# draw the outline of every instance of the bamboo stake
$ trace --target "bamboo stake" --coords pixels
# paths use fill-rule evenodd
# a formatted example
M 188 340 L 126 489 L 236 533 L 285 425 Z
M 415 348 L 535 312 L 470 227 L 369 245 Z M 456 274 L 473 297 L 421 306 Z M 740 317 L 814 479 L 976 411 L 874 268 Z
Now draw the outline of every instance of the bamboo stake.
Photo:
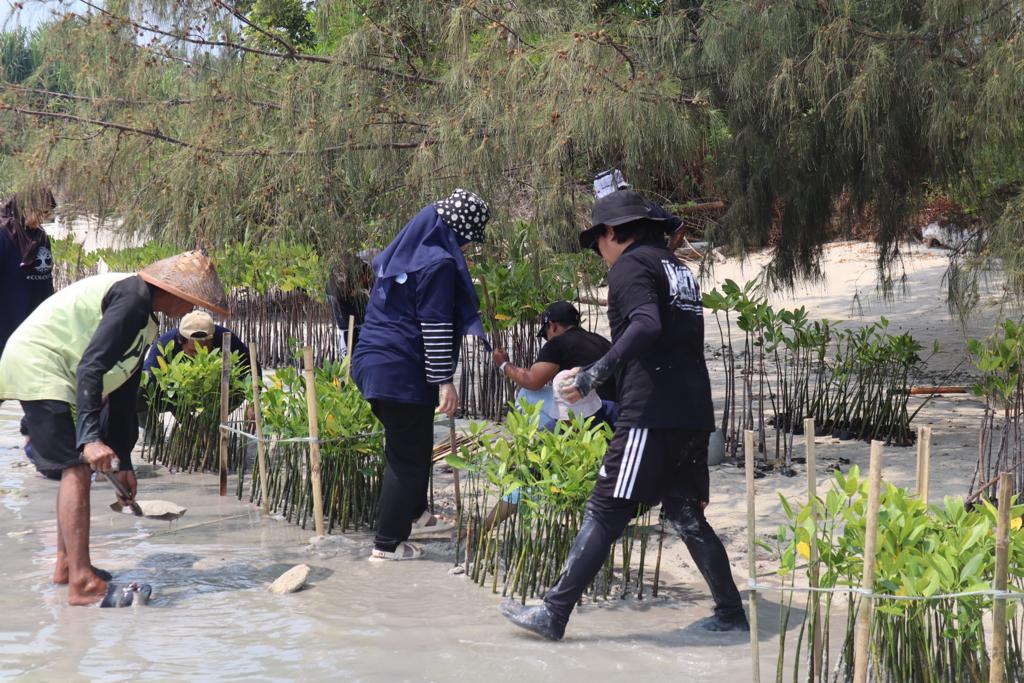
M 303 350 L 304 371 L 306 386 L 310 443 L 309 442 L 311 481 L 315 532 L 319 536 L 324 536 L 323 503 L 321 485 L 321 474 L 320 447 L 318 439 L 318 418 L 312 348 L 305 346 Z
M 231 368 L 231 332 L 224 332 L 222 336 L 221 352 L 222 358 L 220 405 L 220 420 L 222 427 L 227 425 L 229 414 L 229 384 Z M 220 455 L 219 470 L 219 496 L 227 496 L 228 454 L 228 432 L 221 428 L 219 436 Z
M 260 398 L 261 382 L 258 370 L 257 357 L 258 351 L 256 343 L 250 343 L 250 366 L 253 391 L 253 401 L 255 425 L 255 431 L 257 442 L 257 458 L 260 480 L 260 486 L 263 514 L 270 515 L 270 506 L 267 476 L 266 445 L 263 439 L 261 397 Z
M 873 591 L 876 559 L 881 480 L 881 459 L 884 442 L 873 440 L 871 444 L 865 544 L 864 549 L 862 587 L 868 593 Z M 858 608 L 854 646 L 854 683 L 866 683 L 867 678 L 870 631 L 873 608 L 873 599 L 863 595 Z
M 804 431 L 806 446 L 806 462 L 808 485 L 808 498 L 811 509 L 810 519 L 812 527 L 809 560 L 808 580 L 810 588 L 816 588 L 819 584 L 819 561 L 817 543 L 816 467 L 815 430 L 814 420 L 809 418 L 804 420 Z M 813 627 L 811 646 L 811 680 L 817 681 L 820 675 L 822 658 L 822 631 L 820 621 L 820 597 L 818 593 L 812 591 L 811 598 L 811 615 Z
M 993 583 L 994 590 L 1003 592 L 1007 591 L 1010 501 L 1012 486 L 1012 475 L 1008 471 L 1000 474 L 998 494 L 998 511 L 995 550 L 995 571 Z M 992 642 L 990 656 L 989 683 L 1003 683 L 1005 679 L 1005 664 L 1007 646 L 1006 637 L 1007 625 L 1006 598 L 995 598 L 993 602 L 992 615 Z
M 757 577 L 756 556 L 754 463 L 754 432 L 746 429 L 744 433 L 745 453 L 745 468 L 747 503 L 747 547 L 749 580 L 754 583 Z M 758 619 L 757 614 L 757 591 L 752 588 L 749 593 L 749 615 L 752 667 L 752 683 L 760 683 Z
M 930 452 L 931 428 L 926 426 L 921 426 L 918 430 L 918 461 L 917 484 L 917 494 L 919 499 L 927 504 L 928 501 L 930 465 Z
M 659 520 L 659 528 L 658 551 L 654 573 L 652 593 L 652 597 L 656 598 L 658 595 L 658 590 L 660 574 L 660 567 L 662 556 L 664 536 L 665 535 L 664 526 L 667 520 L 664 518 L 664 514 L 662 513 Z
M 351 356 L 354 349 L 354 333 L 355 319 L 354 315 L 349 315 L 347 336 L 346 343 L 346 378 L 351 377 L 351 364 L 352 360 Z
M 453 467 L 454 493 L 456 510 L 457 514 L 461 514 L 462 510 L 462 504 L 461 500 L 459 472 L 458 468 Z M 450 445 L 451 455 L 456 457 L 456 434 L 455 421 L 454 417 L 449 417 L 449 425 Z

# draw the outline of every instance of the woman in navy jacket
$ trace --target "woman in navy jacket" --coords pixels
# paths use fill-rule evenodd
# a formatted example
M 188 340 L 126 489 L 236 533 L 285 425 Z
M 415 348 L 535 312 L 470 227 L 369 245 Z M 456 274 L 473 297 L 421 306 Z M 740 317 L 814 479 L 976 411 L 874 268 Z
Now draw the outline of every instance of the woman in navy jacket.
M 352 358 L 353 378 L 384 427 L 386 467 L 380 496 L 376 538 L 370 560 L 412 560 L 423 554 L 420 546 L 407 542 L 415 522 L 419 530 L 440 531 L 443 526 L 427 512 L 427 491 L 433 442 L 434 409 L 453 417 L 459 401 L 453 382 L 461 338 L 468 333 L 484 338 L 478 312 L 478 300 L 462 251 L 473 241 L 482 242 L 489 213 L 486 203 L 473 193 L 459 188 L 450 197 L 425 207 L 403 228 L 388 247 L 372 261 L 375 277 L 361 333 Z

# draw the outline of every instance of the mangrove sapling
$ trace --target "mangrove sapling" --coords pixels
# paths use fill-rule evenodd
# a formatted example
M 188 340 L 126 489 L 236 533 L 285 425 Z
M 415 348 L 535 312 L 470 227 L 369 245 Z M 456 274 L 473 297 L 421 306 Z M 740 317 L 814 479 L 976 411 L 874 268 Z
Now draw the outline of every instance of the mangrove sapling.
M 506 436 L 486 432 L 477 424 L 470 426 L 470 434 L 478 438 L 481 445 L 472 449 L 464 446 L 458 456 L 448 456 L 449 465 L 464 471 L 465 497 L 472 512 L 463 520 L 462 529 L 482 530 L 475 534 L 473 558 L 467 562 L 467 573 L 476 583 L 519 600 L 542 595 L 556 581 L 582 520 L 582 509 L 596 481 L 597 471 L 611 432 L 605 424 L 595 425 L 591 418 L 560 423 L 554 432 L 540 430 L 540 406 L 521 403 L 517 409 L 508 413 Z M 490 500 L 507 498 L 517 493 L 519 497 L 516 512 L 487 530 L 484 526 Z M 623 596 L 637 590 L 636 581 L 644 575 L 630 563 L 623 567 L 621 590 Z M 623 539 L 623 553 L 634 560 L 633 547 L 637 537 L 650 532 L 649 525 L 640 524 Z M 598 582 L 590 590 L 591 595 L 606 595 L 611 582 Z M 615 560 L 610 557 L 606 571 L 614 571 Z
M 218 447 L 220 412 L 221 350 L 196 346 L 194 357 L 176 349 L 172 340 L 160 350 L 161 354 L 151 372 L 143 375 L 142 388 L 147 400 L 147 438 L 144 443 L 143 458 L 174 470 L 193 472 L 213 470 L 219 463 Z M 230 407 L 235 407 L 252 395 L 247 379 L 248 367 L 241 363 L 237 352 L 232 352 L 229 382 Z M 232 467 L 237 470 L 244 459 L 237 440 L 232 439 Z M 165 435 L 161 414 L 168 411 L 174 415 L 175 423 L 169 435 Z
M 928 506 L 906 490 L 887 485 L 881 498 L 875 592 L 898 598 L 877 598 L 871 626 L 873 679 L 881 681 L 928 683 L 987 680 L 988 668 L 983 619 L 993 600 L 987 595 L 926 599 L 933 596 L 988 590 L 994 568 L 994 546 L 995 508 L 986 500 L 970 509 L 959 499 L 946 498 L 942 506 Z M 856 466 L 847 475 L 837 474 L 824 500 L 816 502 L 820 511 L 818 525 L 810 524 L 809 504 L 795 509 L 785 497 L 781 499 L 788 522 L 780 531 L 780 574 L 792 583 L 798 559 L 810 557 L 810 544 L 816 544 L 820 559 L 819 585 L 826 588 L 859 585 L 863 568 L 865 485 Z M 851 674 L 854 619 L 857 597 L 846 595 L 846 630 L 835 673 L 843 681 Z M 1024 579 L 1024 534 L 1011 533 L 1010 572 L 1018 591 Z M 1008 629 L 1010 651 L 1021 651 L 1020 612 L 1017 608 Z M 823 612 L 823 652 L 828 656 L 829 620 L 834 602 L 828 593 Z M 1011 507 L 1012 529 L 1020 529 L 1024 504 Z M 828 680 L 829 665 L 827 660 L 817 683 Z M 798 655 L 793 662 L 794 677 L 802 664 Z M 1010 680 L 1021 680 L 1019 666 Z M 808 609 L 805 620 L 814 612 Z
M 538 242 L 534 225 L 518 223 L 510 234 L 491 250 L 487 258 L 474 260 L 470 269 L 484 311 L 483 324 L 493 346 L 503 346 L 517 363 L 525 365 L 532 363 L 542 345 L 536 334 L 543 309 L 552 301 L 574 298 L 582 277 L 588 282 L 596 282 L 600 276 L 592 265 L 580 271 L 581 255 L 553 254 Z M 491 355 L 474 342 L 467 344 L 464 340 L 462 354 L 462 370 L 460 384 L 461 411 L 465 415 L 501 421 L 505 410 L 515 393 L 515 385 L 508 379 L 494 372 Z
M 317 404 L 317 421 L 320 437 L 322 486 L 327 528 L 345 531 L 366 528 L 373 524 L 383 469 L 383 439 L 381 429 L 369 406 L 353 383 L 348 381 L 345 363 L 326 362 L 315 370 Z M 312 511 L 312 499 L 308 453 L 305 443 L 285 441 L 308 436 L 308 411 L 304 384 L 296 368 L 287 366 L 278 369 L 271 383 L 263 392 L 265 432 L 271 439 L 268 457 L 270 507 L 281 512 L 288 520 L 304 526 Z M 258 473 L 253 473 L 250 498 L 257 501 Z
M 1015 322 L 1008 319 L 1001 322 L 999 331 L 986 340 L 969 340 L 968 346 L 972 361 L 982 377 L 972 386 L 972 393 L 985 400 L 985 410 L 979 435 L 979 448 L 978 461 L 971 488 L 972 495 L 978 494 L 1004 470 L 1014 474 L 1014 491 L 1020 493 L 1024 488 L 1024 391 L 1022 375 L 1024 371 L 1024 322 Z

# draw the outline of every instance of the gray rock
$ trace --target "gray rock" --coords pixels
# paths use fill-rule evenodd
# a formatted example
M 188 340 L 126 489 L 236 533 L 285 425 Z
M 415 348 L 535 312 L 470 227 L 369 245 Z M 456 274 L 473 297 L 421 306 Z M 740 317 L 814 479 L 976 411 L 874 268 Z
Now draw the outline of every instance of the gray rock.
M 182 507 L 172 502 L 160 500 L 138 500 L 137 503 L 141 509 L 143 514 L 147 518 L 168 521 L 172 521 L 181 517 L 187 512 L 187 508 Z M 114 502 L 109 507 L 116 512 L 133 513 L 129 507 L 122 506 L 120 502 Z
M 310 571 L 310 567 L 305 564 L 300 564 L 288 570 L 274 581 L 268 588 L 269 592 L 276 594 L 284 594 L 297 592 L 304 587 Z

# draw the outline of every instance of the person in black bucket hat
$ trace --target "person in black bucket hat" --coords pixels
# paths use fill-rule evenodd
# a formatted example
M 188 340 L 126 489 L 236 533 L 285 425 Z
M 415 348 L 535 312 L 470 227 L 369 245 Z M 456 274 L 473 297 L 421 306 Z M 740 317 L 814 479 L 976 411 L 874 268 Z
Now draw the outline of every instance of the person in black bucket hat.
M 579 531 L 559 579 L 538 606 L 525 607 L 510 599 L 500 604 L 501 613 L 516 625 L 551 640 L 561 640 L 573 609 L 604 563 L 609 550 L 641 507 L 661 504 L 666 519 L 681 537 L 710 588 L 715 605 L 714 613 L 699 623 L 709 631 L 750 630 L 740 596 L 732 577 L 726 550 L 703 514 L 709 500 L 708 439 L 715 426 L 708 373 L 703 354 L 704 328 L 700 291 L 692 272 L 667 249 L 665 234 L 671 222 L 661 218 L 641 195 L 629 190 L 618 190 L 594 201 L 592 226 L 580 233 L 581 247 L 595 249 L 608 265 L 608 315 L 613 341 L 611 349 L 592 366 L 576 369 L 573 384 L 559 388 L 561 396 L 571 404 L 615 375 L 619 408 L 614 435 L 605 454 Z
M 579 234 L 580 247 L 596 250 L 598 236 L 604 233 L 607 226 L 614 227 L 630 224 L 637 224 L 630 227 L 642 227 L 653 232 L 667 233 L 678 227 L 678 223 L 669 219 L 667 212 L 656 210 L 655 206 L 634 190 L 620 190 L 596 199 L 592 211 L 592 226 Z

